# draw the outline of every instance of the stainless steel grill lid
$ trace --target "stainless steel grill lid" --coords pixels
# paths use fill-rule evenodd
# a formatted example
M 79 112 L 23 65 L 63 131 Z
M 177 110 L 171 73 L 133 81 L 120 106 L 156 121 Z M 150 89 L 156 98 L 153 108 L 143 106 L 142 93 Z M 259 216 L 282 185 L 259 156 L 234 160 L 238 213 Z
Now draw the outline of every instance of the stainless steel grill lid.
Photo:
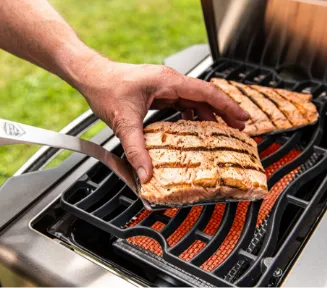
M 271 67 L 284 74 L 286 78 L 289 71 L 298 75 L 298 80 L 315 78 L 326 81 L 327 71 L 327 31 L 327 1 L 273 0 L 262 0 L 258 1 L 248 0 L 202 0 L 202 7 L 211 51 L 214 61 L 221 57 L 226 57 L 241 60 Z

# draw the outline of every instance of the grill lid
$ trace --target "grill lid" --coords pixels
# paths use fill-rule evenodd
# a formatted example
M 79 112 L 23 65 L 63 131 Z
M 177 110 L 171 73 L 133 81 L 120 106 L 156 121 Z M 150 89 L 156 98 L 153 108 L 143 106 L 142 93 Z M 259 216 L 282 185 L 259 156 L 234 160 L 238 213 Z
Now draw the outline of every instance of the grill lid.
M 213 59 L 217 61 L 221 57 L 226 57 L 254 63 L 271 67 L 284 74 L 284 79 L 290 71 L 298 76 L 299 80 L 316 78 L 326 83 L 327 51 L 327 40 L 324 36 L 327 32 L 327 20 L 325 16 L 327 12 L 327 2 L 315 0 L 304 1 L 300 0 L 267 0 L 263 1 L 241 0 L 202 0 L 202 7 L 211 51 Z

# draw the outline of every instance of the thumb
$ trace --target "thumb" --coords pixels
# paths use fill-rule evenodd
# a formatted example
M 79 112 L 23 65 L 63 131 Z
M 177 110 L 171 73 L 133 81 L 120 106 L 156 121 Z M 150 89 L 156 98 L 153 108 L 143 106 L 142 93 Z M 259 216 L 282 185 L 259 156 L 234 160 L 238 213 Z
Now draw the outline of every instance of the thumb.
M 152 162 L 148 152 L 145 147 L 145 143 L 143 131 L 143 123 L 142 119 L 136 119 L 130 115 L 129 117 L 125 117 L 124 118 L 122 114 L 117 120 L 114 126 L 115 133 L 119 137 L 126 155 L 128 161 L 132 165 L 136 172 L 142 184 L 150 180 L 152 176 Z

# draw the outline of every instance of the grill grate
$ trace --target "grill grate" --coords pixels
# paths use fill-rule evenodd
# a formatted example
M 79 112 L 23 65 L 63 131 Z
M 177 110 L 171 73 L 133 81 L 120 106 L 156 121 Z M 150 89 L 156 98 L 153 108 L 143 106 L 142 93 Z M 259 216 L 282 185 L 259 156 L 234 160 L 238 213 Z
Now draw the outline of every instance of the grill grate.
M 275 191 L 272 191 L 275 187 L 271 189 L 269 197 L 262 206 L 259 212 L 259 215 L 257 223 L 257 228 L 251 242 L 246 250 L 246 252 L 256 255 L 258 251 L 263 243 L 264 237 L 268 229 L 269 212 L 272 210 L 273 204 L 276 200 L 282 190 L 276 185 Z M 235 282 L 242 273 L 247 269 L 249 265 L 246 261 L 242 260 L 237 263 L 228 273 L 224 278 L 226 280 L 231 283 Z M 306 163 L 299 168 L 292 172 L 295 174 L 291 181 L 295 181 L 301 174 L 312 167 L 318 162 L 320 157 L 315 152 Z M 260 213 L 261 210 L 264 210 L 264 212 Z
M 296 193 L 302 186 L 322 173 L 327 162 L 327 151 L 317 146 L 321 140 L 326 109 L 323 93 L 325 87 L 317 81 L 294 82 L 282 80 L 275 71 L 253 65 L 246 65 L 240 62 L 222 59 L 202 78 L 209 81 L 211 77 L 222 77 L 246 83 L 284 87 L 296 91 L 310 88 L 320 112 L 320 120 L 315 126 L 281 135 L 268 136 L 258 140 L 258 147 L 268 178 L 268 186 L 271 192 L 269 198 L 264 201 L 221 204 L 180 209 L 171 209 L 164 211 L 142 212 L 143 207 L 140 200 L 112 174 L 96 185 L 87 175 L 63 193 L 61 201 L 64 209 L 78 217 L 116 236 L 129 241 L 118 241 L 115 246 L 136 257 L 138 251 L 147 257 L 138 256 L 139 260 L 153 266 L 150 258 L 159 260 L 157 254 L 170 267 L 178 267 L 176 277 L 180 277 L 183 270 L 197 278 L 212 284 L 228 286 L 233 282 L 237 285 L 250 285 L 258 275 L 264 275 L 260 280 L 262 285 L 277 266 L 278 255 L 270 261 L 271 265 L 266 267 L 261 264 L 264 259 L 271 256 L 277 241 L 277 233 L 281 217 L 289 202 L 303 209 L 301 217 L 294 227 L 291 237 L 295 237 L 296 231 L 311 209 L 324 193 L 324 182 L 309 202 L 297 197 Z M 279 252 L 287 248 L 291 240 L 287 238 Z M 181 115 L 175 114 L 166 120 L 176 121 Z M 309 159 L 313 163 L 310 167 L 306 164 Z M 312 155 L 317 155 L 317 161 L 313 161 Z M 79 192 L 83 189 L 89 191 L 84 194 Z M 81 197 L 75 197 L 78 190 Z M 134 247 L 132 250 L 125 247 Z
M 224 241 L 219 248 L 206 262 L 201 265 L 202 270 L 212 271 L 220 265 L 229 255 L 235 246 L 240 235 L 241 234 L 248 207 L 248 203 L 245 202 L 238 205 L 236 213 L 236 217 L 230 230 Z M 271 190 L 268 198 L 262 203 L 257 221 L 257 226 L 260 225 L 264 218 L 266 218 L 274 203 L 280 193 L 294 177 L 293 175 L 300 169 L 298 168 L 293 171 L 275 185 Z M 162 251 L 159 244 L 149 237 L 142 236 L 127 240 L 128 242 L 148 250 L 158 255 L 162 255 Z M 184 260 L 190 261 L 203 250 L 206 246 L 205 242 L 196 239 L 179 257 Z M 293 150 L 277 162 L 266 168 L 266 173 L 268 177 L 272 175 L 279 168 L 291 161 L 299 155 L 301 151 Z M 207 226 L 203 231 L 204 233 L 209 234 L 207 228 L 213 222 L 215 223 L 214 227 L 215 231 L 218 228 L 222 218 L 225 207 L 223 204 L 216 204 L 215 209 L 216 213 L 213 213 Z M 189 223 L 189 225 L 182 223 L 180 227 L 185 230 L 189 230 L 193 225 L 194 221 L 194 218 L 198 218 L 200 212 L 199 207 L 195 207 L 192 209 L 197 209 L 190 213 L 188 217 L 193 223 Z M 279 149 L 281 145 L 274 144 L 260 154 L 262 157 L 266 157 L 272 154 Z M 168 244 L 171 246 L 175 244 L 168 240 Z M 153 228 L 157 227 L 156 223 L 151 227 Z M 144 215 L 149 211 L 143 211 Z M 133 222 L 131 225 L 135 225 Z M 196 262 L 196 260 L 191 262 Z

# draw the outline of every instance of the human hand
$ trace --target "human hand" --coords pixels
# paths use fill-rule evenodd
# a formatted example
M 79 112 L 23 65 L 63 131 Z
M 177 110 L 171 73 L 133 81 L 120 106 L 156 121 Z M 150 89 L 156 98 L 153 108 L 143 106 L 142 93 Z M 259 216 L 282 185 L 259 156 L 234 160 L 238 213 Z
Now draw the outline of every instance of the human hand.
M 109 125 L 120 139 L 127 158 L 136 171 L 142 183 L 148 182 L 152 175 L 152 163 L 145 146 L 143 130 L 143 120 L 149 109 L 161 109 L 167 107 L 174 107 L 183 112 L 186 118 L 190 110 L 195 110 L 201 120 L 216 121 L 213 112 L 222 117 L 226 123 L 235 128 L 244 129 L 244 122 L 250 117 L 239 106 L 221 91 L 208 82 L 187 77 L 170 68 L 159 65 L 136 65 L 113 62 L 103 57 L 95 58 L 83 70 L 83 76 L 79 78 L 75 86 L 85 97 L 94 113 L 102 120 Z

